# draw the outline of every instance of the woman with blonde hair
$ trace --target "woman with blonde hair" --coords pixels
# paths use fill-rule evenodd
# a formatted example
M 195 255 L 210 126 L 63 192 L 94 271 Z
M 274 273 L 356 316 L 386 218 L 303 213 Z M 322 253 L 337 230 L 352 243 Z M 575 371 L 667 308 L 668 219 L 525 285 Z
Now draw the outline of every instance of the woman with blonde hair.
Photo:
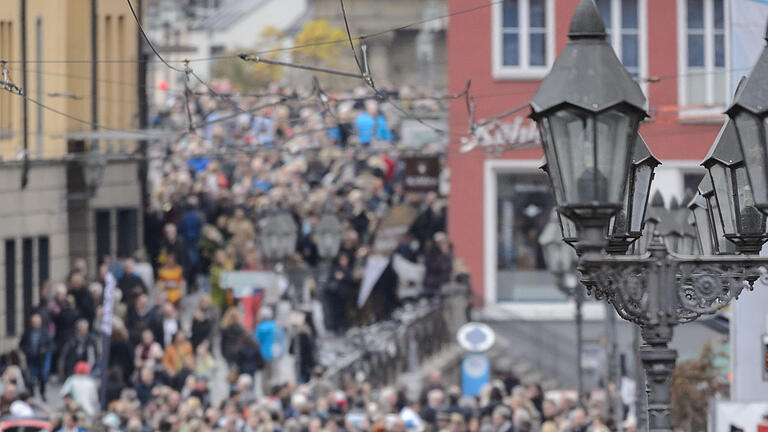
M 238 349 L 238 343 L 246 333 L 243 324 L 243 317 L 239 310 L 235 305 L 227 309 L 222 318 L 221 323 L 221 353 L 230 366 L 236 362 Z

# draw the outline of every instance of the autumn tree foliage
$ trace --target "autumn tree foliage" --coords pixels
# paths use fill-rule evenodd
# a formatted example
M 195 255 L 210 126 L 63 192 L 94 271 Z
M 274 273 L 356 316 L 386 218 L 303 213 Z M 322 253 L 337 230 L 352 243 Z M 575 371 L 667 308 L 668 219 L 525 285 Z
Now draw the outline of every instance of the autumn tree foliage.
M 687 432 L 698 432 L 707 430 L 707 418 L 708 406 L 711 399 L 727 390 L 726 384 L 723 379 L 720 371 L 716 366 L 716 361 L 720 354 L 713 348 L 712 344 L 706 344 L 703 348 L 699 358 L 682 362 L 677 365 L 672 378 L 671 396 L 672 402 L 672 420 L 675 427 Z
M 325 20 L 314 20 L 306 23 L 294 38 L 287 37 L 284 33 L 275 27 L 269 26 L 262 30 L 258 46 L 232 50 L 226 57 L 219 60 L 212 66 L 213 77 L 229 80 L 235 90 L 240 92 L 255 91 L 266 87 L 281 80 L 293 80 L 306 78 L 302 81 L 310 82 L 300 71 L 292 70 L 279 66 L 263 63 L 243 61 L 235 57 L 240 53 L 256 53 L 262 58 L 330 68 L 337 67 L 346 52 L 344 48 L 349 49 L 346 44 L 346 32 L 340 28 L 335 27 Z

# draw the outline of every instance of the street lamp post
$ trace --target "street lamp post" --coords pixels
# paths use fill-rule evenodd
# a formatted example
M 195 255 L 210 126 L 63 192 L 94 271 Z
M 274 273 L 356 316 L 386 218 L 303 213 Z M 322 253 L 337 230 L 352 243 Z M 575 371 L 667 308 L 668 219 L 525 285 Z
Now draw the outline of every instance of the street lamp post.
M 577 378 L 578 405 L 584 408 L 583 401 L 584 390 L 583 383 L 582 356 L 583 348 L 583 321 L 582 308 L 585 295 L 583 286 L 579 282 L 577 270 L 578 258 L 572 247 L 562 241 L 559 214 L 553 209 L 550 219 L 540 235 L 539 240 L 546 266 L 555 278 L 557 288 L 566 296 L 574 299 L 576 309 L 575 316 L 577 343 L 577 356 L 576 360 Z
M 765 239 L 764 218 L 754 218 L 755 210 L 768 214 L 768 145 L 765 127 L 768 114 L 768 56 L 765 51 L 748 81 L 744 84 L 728 114 L 734 119 L 736 134 L 730 133 L 725 125 L 705 163 L 713 187 L 712 196 L 699 198 L 698 203 L 708 202 L 707 212 L 693 217 L 695 224 L 707 222 L 709 231 L 719 233 L 737 246 L 737 254 L 729 254 L 715 246 L 719 239 L 712 236 L 692 241 L 693 233 L 702 234 L 690 225 L 687 210 L 679 209 L 649 214 L 637 254 L 622 254 L 611 246 L 611 219 L 620 216 L 624 203 L 635 201 L 627 196 L 632 193 L 646 207 L 649 195 L 636 193 L 628 182 L 632 159 L 632 145 L 636 138 L 638 124 L 645 116 L 645 97 L 637 84 L 622 65 L 605 39 L 605 28 L 594 0 L 581 0 L 574 14 L 569 33 L 570 40 L 531 101 L 532 118 L 538 123 L 558 211 L 576 224 L 575 248 L 579 256 L 579 268 L 588 291 L 598 299 L 610 302 L 621 318 L 639 325 L 643 342 L 640 353 L 647 380 L 649 430 L 653 432 L 671 432 L 670 405 L 671 378 L 678 352 L 669 348 L 675 326 L 717 311 L 726 306 L 757 278 L 759 265 L 768 264 L 768 259 L 753 255 Z M 709 242 L 701 251 L 718 251 L 718 255 L 695 255 L 698 242 Z M 740 146 L 745 156 L 740 164 L 732 154 Z
M 312 237 L 317 247 L 318 254 L 321 259 L 316 271 L 319 290 L 324 290 L 331 267 L 332 260 L 338 255 L 340 248 L 343 229 L 340 220 L 332 211 L 328 206 L 312 230 Z

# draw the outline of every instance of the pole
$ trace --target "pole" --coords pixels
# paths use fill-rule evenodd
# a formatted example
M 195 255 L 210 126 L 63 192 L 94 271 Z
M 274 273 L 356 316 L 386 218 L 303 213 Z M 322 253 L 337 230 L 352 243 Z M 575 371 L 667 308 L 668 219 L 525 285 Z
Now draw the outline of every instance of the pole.
M 672 432 L 671 417 L 671 380 L 677 357 L 677 351 L 668 348 L 667 343 L 655 345 L 644 344 L 641 348 L 641 358 L 646 372 L 647 380 L 648 406 L 648 432 Z
M 28 118 L 28 102 L 27 95 L 29 94 L 28 90 L 27 71 L 27 4 L 27 0 L 20 0 L 21 40 L 22 79 L 21 77 L 22 87 L 25 97 L 22 98 L 22 119 L 23 163 L 21 183 L 21 188 L 24 189 L 28 182 L 29 167 Z
M 91 0 L 91 14 L 90 18 L 91 30 L 91 86 L 91 113 L 92 129 L 97 131 L 98 115 L 98 66 L 98 19 L 97 0 Z M 95 138 L 91 143 L 91 151 L 96 150 L 98 141 Z
M 577 338 L 577 376 L 578 406 L 583 409 L 584 408 L 583 399 L 584 392 L 583 373 L 582 359 L 583 347 L 583 317 L 582 308 L 585 294 L 583 285 L 579 284 L 575 290 L 576 316 L 575 315 Z
M 147 71 L 147 55 L 144 49 L 144 39 L 139 31 L 137 31 L 137 53 L 138 57 L 137 78 L 138 124 L 139 130 L 144 130 L 148 128 Z M 141 156 L 139 163 L 138 172 L 141 196 L 141 204 L 143 209 L 149 208 L 149 193 L 147 181 L 148 175 L 148 140 L 144 139 L 139 142 L 139 152 Z M 137 14 L 140 19 L 143 17 L 143 10 L 144 0 L 139 0 L 137 4 Z M 143 245 L 146 247 L 146 238 Z
M 645 375 L 642 366 L 641 354 L 640 350 L 642 344 L 640 334 L 640 328 L 634 325 L 634 337 L 635 365 L 636 396 L 635 409 L 635 413 L 637 424 L 637 431 L 642 432 L 648 432 L 647 403 L 647 391 Z
M 609 356 L 608 382 L 606 386 L 607 391 L 606 398 L 608 411 L 612 405 L 617 425 L 617 432 L 623 432 L 622 424 L 623 420 L 623 405 L 620 398 L 619 388 L 621 379 L 621 376 L 617 338 L 617 328 L 616 315 L 610 303 L 605 303 L 607 316 L 607 333 Z M 612 381 L 614 385 L 614 395 L 610 395 L 610 384 Z

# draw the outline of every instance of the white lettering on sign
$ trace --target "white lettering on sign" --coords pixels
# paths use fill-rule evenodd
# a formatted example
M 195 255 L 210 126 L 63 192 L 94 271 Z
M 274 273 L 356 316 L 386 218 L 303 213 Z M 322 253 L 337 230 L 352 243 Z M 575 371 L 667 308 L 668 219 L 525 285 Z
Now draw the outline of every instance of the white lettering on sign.
M 412 187 L 435 187 L 438 183 L 438 179 L 433 177 L 420 176 L 416 177 L 407 177 L 405 180 L 406 185 Z
M 519 116 L 510 121 L 503 122 L 498 120 L 478 127 L 471 137 L 463 137 L 460 141 L 461 143 L 460 152 L 467 152 L 477 147 L 492 147 L 496 146 L 503 147 L 527 146 L 531 147 L 540 145 L 540 141 L 537 127 L 535 123 L 529 119 Z

